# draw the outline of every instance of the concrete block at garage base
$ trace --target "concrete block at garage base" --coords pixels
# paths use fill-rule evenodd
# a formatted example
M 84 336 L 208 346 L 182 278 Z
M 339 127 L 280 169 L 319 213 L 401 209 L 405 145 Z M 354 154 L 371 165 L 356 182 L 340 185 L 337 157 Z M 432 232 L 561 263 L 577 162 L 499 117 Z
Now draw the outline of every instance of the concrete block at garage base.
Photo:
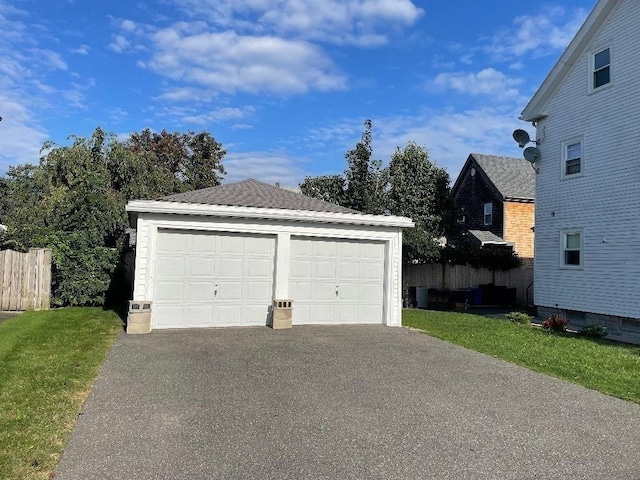
M 127 334 L 148 334 L 151 330 L 151 302 L 145 301 L 129 301 L 129 311 L 127 319 L 127 326 L 126 330 Z
M 271 325 L 274 330 L 279 329 L 292 329 L 292 300 L 274 300 Z

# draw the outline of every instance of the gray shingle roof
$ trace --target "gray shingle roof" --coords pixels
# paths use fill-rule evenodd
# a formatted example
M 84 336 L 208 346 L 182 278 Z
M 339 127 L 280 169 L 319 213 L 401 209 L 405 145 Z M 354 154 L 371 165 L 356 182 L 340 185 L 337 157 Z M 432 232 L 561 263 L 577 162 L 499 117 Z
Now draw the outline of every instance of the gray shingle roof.
M 509 198 L 531 200 L 535 200 L 535 172 L 530 163 L 523 159 L 480 154 L 472 153 L 471 155 L 486 174 L 504 198 Z
M 489 231 L 477 230 L 468 230 L 467 233 L 476 239 L 476 241 L 482 245 L 489 243 L 500 244 L 506 244 L 506 241 L 500 237 Z
M 356 214 L 360 212 L 310 197 L 252 179 L 242 181 L 163 197 L 157 200 L 165 201 L 198 204 L 234 206 L 294 210 L 333 213 L 349 213 Z

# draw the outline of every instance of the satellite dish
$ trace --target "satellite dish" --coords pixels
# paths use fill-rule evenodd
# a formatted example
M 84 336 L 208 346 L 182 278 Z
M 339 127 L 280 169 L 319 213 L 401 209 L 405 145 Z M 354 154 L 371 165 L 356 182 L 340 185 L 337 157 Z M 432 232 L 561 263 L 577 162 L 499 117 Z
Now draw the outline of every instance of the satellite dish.
M 537 163 L 540 159 L 541 157 L 541 153 L 538 148 L 534 147 L 529 147 L 524 150 L 523 155 L 526 160 L 533 164 L 533 163 Z
M 520 129 L 518 129 L 513 132 L 513 136 L 514 140 L 518 143 L 519 147 L 522 148 L 527 144 L 531 142 L 531 139 L 527 131 Z

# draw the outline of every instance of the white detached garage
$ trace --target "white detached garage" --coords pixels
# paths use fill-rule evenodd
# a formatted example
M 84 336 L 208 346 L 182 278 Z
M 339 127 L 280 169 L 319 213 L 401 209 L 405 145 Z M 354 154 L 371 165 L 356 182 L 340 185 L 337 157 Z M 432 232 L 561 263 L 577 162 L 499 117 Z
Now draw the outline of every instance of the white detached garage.
M 313 324 L 384 324 L 398 327 L 401 323 L 401 228 L 414 226 L 409 218 L 367 215 L 250 179 L 245 181 L 165 197 L 158 200 L 141 200 L 128 202 L 127 209 L 137 230 L 137 237 L 133 301 L 151 305 L 150 328 L 155 329 L 269 325 L 274 300 L 292 300 L 292 325 Z

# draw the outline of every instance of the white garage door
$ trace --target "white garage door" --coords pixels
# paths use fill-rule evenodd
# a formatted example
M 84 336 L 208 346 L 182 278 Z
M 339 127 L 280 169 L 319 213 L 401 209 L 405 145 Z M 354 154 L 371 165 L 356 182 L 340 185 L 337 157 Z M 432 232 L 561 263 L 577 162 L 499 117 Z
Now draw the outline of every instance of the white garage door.
M 273 294 L 274 253 L 275 237 L 201 232 L 162 231 L 158 233 L 155 284 L 155 295 L 152 318 L 153 328 L 177 328 L 227 326 L 266 325 Z
M 326 239 L 293 238 L 291 244 L 290 290 L 293 303 L 293 324 L 306 324 L 356 323 L 362 324 L 383 322 L 383 296 L 385 253 L 385 247 L 383 242 L 354 241 Z

